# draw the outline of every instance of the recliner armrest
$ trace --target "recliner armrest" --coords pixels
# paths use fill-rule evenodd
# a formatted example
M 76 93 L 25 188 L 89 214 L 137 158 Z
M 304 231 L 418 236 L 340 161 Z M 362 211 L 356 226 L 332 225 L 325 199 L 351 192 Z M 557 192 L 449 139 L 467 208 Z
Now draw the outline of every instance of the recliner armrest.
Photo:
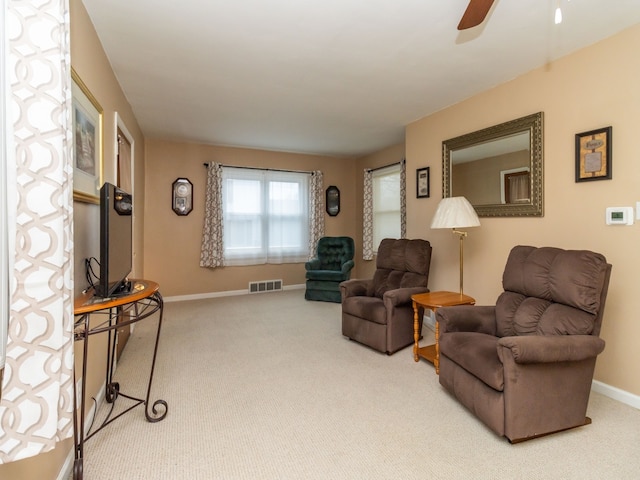
M 439 308 L 436 312 L 436 319 L 439 323 L 439 330 L 440 334 L 448 332 L 471 332 L 484 333 L 490 335 L 496 335 L 495 306 L 485 306 L 459 305 Z
M 341 293 L 343 299 L 348 297 L 357 296 L 366 296 L 369 285 L 372 283 L 373 279 L 350 279 L 352 280 L 347 280 L 340 283 L 340 287 Z
M 305 264 L 305 268 L 307 271 L 312 270 L 318 270 L 320 267 L 320 260 L 317 258 L 312 258 L 312 259 L 306 262 Z
M 601 338 L 590 335 L 555 335 L 551 336 L 531 335 L 524 336 L 512 336 L 499 339 L 497 348 L 500 361 L 504 363 L 503 359 L 506 354 L 512 356 L 515 363 L 522 364 L 545 363 L 579 361 L 595 357 L 604 350 L 605 342 Z
M 400 305 L 406 304 L 410 304 L 412 302 L 411 297 L 412 295 L 429 292 L 429 290 L 425 287 L 408 287 L 404 288 L 400 288 L 396 289 L 388 290 L 383 294 L 383 300 L 387 308 Z
M 342 273 L 347 273 L 352 270 L 352 269 L 354 266 L 354 262 L 353 260 L 349 260 L 342 264 L 342 265 L 341 269 Z

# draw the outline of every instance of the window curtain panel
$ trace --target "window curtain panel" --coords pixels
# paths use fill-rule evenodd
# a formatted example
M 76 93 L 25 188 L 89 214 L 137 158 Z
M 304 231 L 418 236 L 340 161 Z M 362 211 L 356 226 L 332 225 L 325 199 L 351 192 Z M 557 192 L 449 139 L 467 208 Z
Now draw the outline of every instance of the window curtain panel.
M 373 171 L 369 169 L 364 169 L 364 176 L 363 221 L 363 260 L 373 260 L 374 255 L 373 234 Z M 401 238 L 406 238 L 406 160 L 400 161 L 400 216 Z
M 518 175 L 509 177 L 509 190 L 510 194 L 508 199 L 508 203 L 519 203 L 526 202 L 530 201 L 529 184 L 530 178 L 528 174 L 526 175 Z
M 363 260 L 373 260 L 373 175 L 371 170 L 365 169 L 364 172 L 364 188 L 363 211 Z
M 13 196 L 10 200 L 8 217 L 15 247 L 12 251 L 9 320 L 4 381 L 0 406 L 0 464 L 30 457 L 53 449 L 57 443 L 73 435 L 73 189 L 69 20 L 68 0 L 53 0 L 48 2 L 7 1 L 2 35 L 8 35 L 7 79 L 11 125 L 7 163 L 13 174 Z
M 309 259 L 313 258 L 316 252 L 316 247 L 320 238 L 324 236 L 325 232 L 324 199 L 324 190 L 323 175 L 322 171 L 314 171 L 310 180 L 310 222 L 309 245 Z
M 400 208 L 401 238 L 406 238 L 406 178 L 406 160 L 403 159 L 401 162 L 400 181 Z
M 207 180 L 205 204 L 205 214 L 201 246 L 200 263 L 200 267 L 214 268 L 224 266 L 223 224 L 222 193 L 222 165 L 217 163 L 210 163 L 207 168 Z

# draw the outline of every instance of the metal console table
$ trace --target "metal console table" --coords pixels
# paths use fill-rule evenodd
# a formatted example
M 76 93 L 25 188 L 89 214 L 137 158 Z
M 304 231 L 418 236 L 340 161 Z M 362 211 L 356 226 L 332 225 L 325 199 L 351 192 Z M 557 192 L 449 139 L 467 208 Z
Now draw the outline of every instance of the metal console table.
M 130 292 L 124 295 L 110 298 L 95 297 L 91 289 L 74 300 L 74 315 L 76 319 L 74 326 L 74 341 L 83 341 L 82 377 L 80 414 L 74 416 L 74 447 L 75 455 L 73 476 L 74 480 L 82 480 L 83 474 L 84 443 L 97 433 L 116 419 L 140 405 L 145 405 L 145 414 L 147 421 L 154 423 L 164 419 L 168 411 L 168 403 L 160 398 L 150 405 L 150 397 L 163 315 L 163 300 L 157 283 L 147 280 L 131 280 L 132 287 Z M 113 381 L 116 343 L 116 329 L 135 323 L 151 316 L 159 311 L 157 330 L 146 395 L 144 399 L 127 395 L 121 392 L 119 383 Z M 89 336 L 108 333 L 107 354 L 106 385 L 105 400 L 113 405 L 106 418 L 95 428 L 85 432 L 86 383 Z M 133 404 L 113 417 L 115 402 L 121 396 L 133 401 Z M 74 411 L 77 411 L 76 373 L 74 368 Z M 131 312 L 129 319 L 117 321 L 125 311 Z

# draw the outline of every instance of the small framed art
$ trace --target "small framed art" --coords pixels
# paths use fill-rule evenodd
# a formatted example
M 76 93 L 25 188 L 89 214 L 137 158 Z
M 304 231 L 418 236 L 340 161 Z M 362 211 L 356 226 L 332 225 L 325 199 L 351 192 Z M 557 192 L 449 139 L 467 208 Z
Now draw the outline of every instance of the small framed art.
M 74 200 L 90 203 L 99 203 L 99 192 L 102 182 L 102 123 L 103 109 L 75 71 L 72 68 L 72 104 L 73 136 L 74 146 L 73 150 L 74 186 Z
M 575 139 L 575 181 L 579 182 L 597 180 L 612 179 L 612 127 L 609 126 L 604 128 L 576 134 Z
M 417 198 L 428 198 L 430 195 L 430 167 L 425 167 L 416 170 L 416 194 Z
M 177 178 L 172 185 L 172 208 L 175 213 L 180 216 L 186 216 L 193 210 L 193 185 L 187 178 Z
M 337 216 L 340 211 L 340 191 L 336 186 L 332 185 L 327 188 L 325 201 L 326 205 L 326 212 L 331 216 Z

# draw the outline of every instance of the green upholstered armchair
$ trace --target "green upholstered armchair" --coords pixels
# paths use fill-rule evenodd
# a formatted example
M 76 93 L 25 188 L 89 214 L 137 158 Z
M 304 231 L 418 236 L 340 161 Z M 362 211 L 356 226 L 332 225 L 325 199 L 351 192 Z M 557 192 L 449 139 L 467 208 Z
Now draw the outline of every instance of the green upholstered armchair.
M 341 236 L 339 237 L 323 237 L 319 239 L 317 247 L 316 256 L 309 261 L 305 263 L 306 275 L 306 284 L 305 299 L 341 303 L 341 295 L 339 285 L 342 281 L 348 280 L 354 264 L 353 260 L 355 251 L 353 238 Z

